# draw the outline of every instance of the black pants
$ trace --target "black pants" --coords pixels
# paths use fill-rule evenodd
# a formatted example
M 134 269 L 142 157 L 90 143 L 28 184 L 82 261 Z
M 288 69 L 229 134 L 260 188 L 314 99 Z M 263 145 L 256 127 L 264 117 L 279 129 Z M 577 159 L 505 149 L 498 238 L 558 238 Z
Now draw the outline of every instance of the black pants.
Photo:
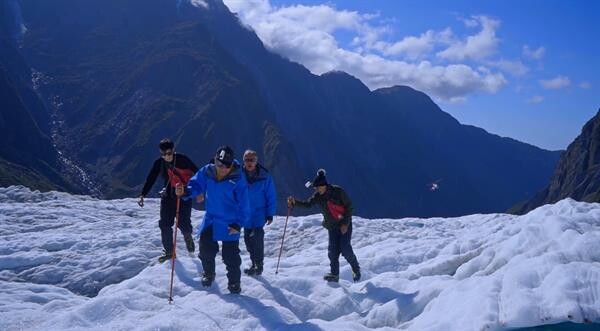
M 256 228 L 244 228 L 244 241 L 250 256 L 252 263 L 256 265 L 263 265 L 264 255 L 264 230 L 261 226 Z
M 165 197 L 167 198 L 161 198 L 159 227 L 161 231 L 161 240 L 166 253 L 171 254 L 173 250 L 173 232 L 172 228 L 174 224 L 176 215 L 176 198 Z M 192 231 L 191 218 L 192 202 L 191 200 L 187 201 L 181 200 L 180 205 L 179 220 L 178 227 L 185 236 L 191 235 Z
M 331 273 L 339 276 L 339 258 L 340 254 L 343 255 L 352 268 L 353 271 L 359 271 L 359 263 L 353 251 L 351 244 L 352 225 L 350 224 L 346 233 L 342 234 L 339 227 L 337 225 L 334 229 L 328 230 L 329 234 L 328 256 L 330 261 Z
M 213 229 L 212 225 L 205 229 L 201 234 L 199 244 L 199 257 L 201 260 L 205 274 L 215 274 L 215 257 L 219 250 L 219 245 L 217 241 L 213 241 Z M 241 265 L 241 260 L 239 246 L 239 240 L 234 241 L 222 241 L 222 254 L 223 260 L 226 266 L 228 281 L 229 284 L 240 283 L 241 275 L 240 267 Z

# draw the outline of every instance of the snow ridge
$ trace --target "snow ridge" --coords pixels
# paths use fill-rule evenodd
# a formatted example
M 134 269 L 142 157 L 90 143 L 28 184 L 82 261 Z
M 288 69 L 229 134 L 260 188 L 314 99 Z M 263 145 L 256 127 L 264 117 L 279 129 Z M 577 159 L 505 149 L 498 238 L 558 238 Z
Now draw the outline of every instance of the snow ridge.
M 265 228 L 265 273 L 259 278 L 242 277 L 242 295 L 228 295 L 224 266 L 218 260 L 216 284 L 205 290 L 200 285 L 201 262 L 184 254 L 177 259 L 173 306 L 167 303 L 170 263 L 158 264 L 154 262 L 160 251 L 160 236 L 157 226 L 159 200 L 148 199 L 144 208 L 139 208 L 133 199 L 103 200 L 54 192 L 42 193 L 22 187 L 0 188 L 0 236 L 4 239 L 0 245 L 0 330 L 219 330 L 363 330 L 368 329 L 445 330 L 503 330 L 563 322 L 600 323 L 600 205 L 578 202 L 568 199 L 541 207 L 524 216 L 500 214 L 476 215 L 454 218 L 408 219 L 354 219 L 353 244 L 363 272 L 363 280 L 351 283 L 351 269 L 341 258 L 341 283 L 326 283 L 321 278 L 328 269 L 326 231 L 320 227 L 320 216 L 290 217 L 279 275 L 274 274 L 284 221 L 282 216 Z M 194 224 L 198 225 L 202 212 L 193 211 Z M 243 261 L 249 260 L 242 243 Z M 184 251 L 183 243 L 178 242 L 178 251 Z

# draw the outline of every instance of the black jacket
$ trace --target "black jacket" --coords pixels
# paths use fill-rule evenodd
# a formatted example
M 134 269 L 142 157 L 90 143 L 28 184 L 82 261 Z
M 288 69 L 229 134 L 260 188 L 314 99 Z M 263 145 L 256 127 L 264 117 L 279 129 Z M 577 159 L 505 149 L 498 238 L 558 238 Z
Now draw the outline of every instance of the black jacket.
M 341 187 L 334 185 L 327 185 L 327 190 L 322 196 L 316 191 L 307 201 L 299 200 L 295 201 L 297 206 L 308 208 L 316 204 L 321 208 L 321 213 L 323 214 L 324 218 L 322 225 L 329 230 L 335 229 L 337 227 L 342 224 L 349 225 L 351 224 L 353 207 L 350 199 L 346 193 Z M 336 220 L 329 211 L 327 204 L 328 200 L 337 205 L 341 205 L 346 209 L 341 220 Z
M 141 195 L 146 196 L 149 192 L 155 183 L 157 178 L 160 174 L 164 181 L 162 186 L 166 189 L 165 192 L 168 197 L 175 197 L 174 188 L 170 183 L 169 178 L 169 170 L 174 173 L 183 177 L 183 174 L 188 174 L 191 172 L 192 177 L 199 169 L 185 154 L 175 153 L 172 162 L 167 162 L 161 157 L 154 161 L 153 165 L 148 175 L 142 190 Z

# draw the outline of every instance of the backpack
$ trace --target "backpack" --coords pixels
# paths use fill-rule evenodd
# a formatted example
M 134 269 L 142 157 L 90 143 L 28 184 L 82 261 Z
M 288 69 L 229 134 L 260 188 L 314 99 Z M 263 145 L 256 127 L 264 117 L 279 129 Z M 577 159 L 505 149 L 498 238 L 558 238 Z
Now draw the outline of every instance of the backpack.
M 191 170 L 187 169 L 183 169 L 183 170 L 173 167 L 169 167 L 167 170 L 169 181 L 170 182 L 172 187 L 177 187 L 175 186 L 179 183 L 180 183 L 186 186 L 189 181 L 194 175 L 194 174 Z
M 340 221 L 343 217 L 344 214 L 346 210 L 346 208 L 342 205 L 335 204 L 332 200 L 328 200 L 327 203 L 327 208 L 330 214 L 336 221 Z

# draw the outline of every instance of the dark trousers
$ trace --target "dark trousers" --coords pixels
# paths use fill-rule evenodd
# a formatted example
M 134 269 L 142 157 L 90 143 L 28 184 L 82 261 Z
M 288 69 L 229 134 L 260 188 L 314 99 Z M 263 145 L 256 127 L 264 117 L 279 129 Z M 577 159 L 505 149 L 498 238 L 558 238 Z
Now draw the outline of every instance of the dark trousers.
M 343 255 L 346 260 L 351 266 L 353 271 L 359 271 L 359 263 L 353 251 L 351 244 L 352 225 L 350 224 L 346 233 L 342 234 L 339 227 L 335 227 L 334 229 L 328 230 L 329 234 L 328 256 L 330 261 L 331 273 L 339 276 L 339 258 L 340 254 Z
M 176 198 L 168 198 L 161 198 L 159 227 L 161 231 L 161 240 L 166 253 L 171 254 L 173 250 L 173 232 L 172 228 L 174 224 L 176 215 Z M 191 235 L 192 231 L 191 218 L 192 202 L 191 200 L 187 201 L 181 200 L 180 206 L 178 227 L 185 236 Z
M 219 250 L 219 245 L 217 241 L 213 241 L 213 229 L 212 225 L 204 229 L 204 230 L 201 234 L 199 244 L 199 257 L 201 260 L 205 274 L 215 274 L 215 257 Z M 240 283 L 241 275 L 240 267 L 241 265 L 241 260 L 239 246 L 239 240 L 234 241 L 222 241 L 222 254 L 223 260 L 226 266 L 228 281 L 229 284 Z
M 256 228 L 244 228 L 244 241 L 250 256 L 250 258 L 253 264 L 262 266 L 264 258 L 264 230 L 261 226 Z

